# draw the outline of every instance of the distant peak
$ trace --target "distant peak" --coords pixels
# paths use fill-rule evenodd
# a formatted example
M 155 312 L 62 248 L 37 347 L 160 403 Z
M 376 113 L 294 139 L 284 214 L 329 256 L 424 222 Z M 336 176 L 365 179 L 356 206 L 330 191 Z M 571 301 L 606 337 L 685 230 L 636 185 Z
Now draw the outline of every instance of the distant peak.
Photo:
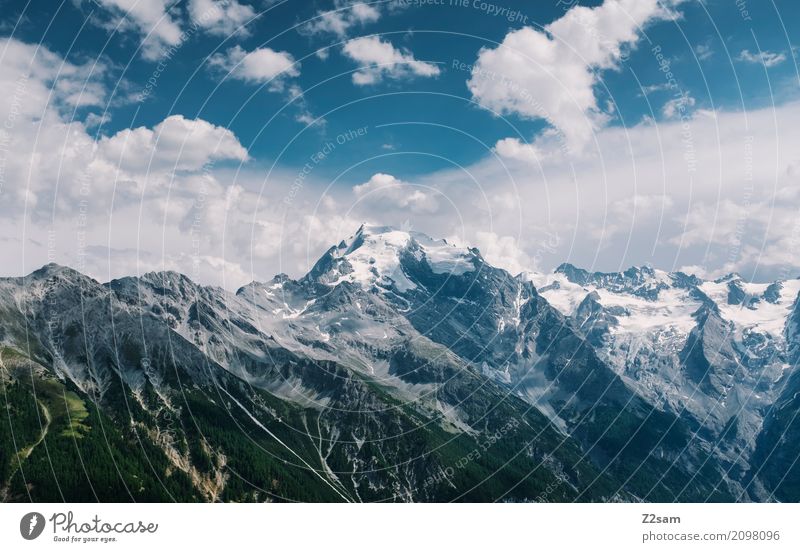
M 68 269 L 68 267 L 61 265 L 57 263 L 52 262 L 44 265 L 40 268 L 34 271 L 32 274 L 44 274 L 48 273 L 57 272 Z
M 589 271 L 576 267 L 569 263 L 564 263 L 555 269 L 555 273 L 563 275 L 569 282 L 582 286 L 592 285 L 611 291 L 631 294 L 654 300 L 661 290 L 670 287 L 671 277 L 665 272 L 656 270 L 649 265 L 633 266 L 623 271 L 611 272 Z
M 564 262 L 557 266 L 554 272 L 558 273 L 562 273 L 574 270 L 583 270 L 570 263 L 566 262 Z
M 78 276 L 85 277 L 85 276 L 73 268 L 55 263 L 49 263 L 27 275 L 28 278 L 39 279 L 45 279 L 54 276 L 64 275 L 69 276 Z
M 173 270 L 165 270 L 161 271 L 151 271 L 146 273 L 141 276 L 142 279 L 172 281 L 172 280 L 179 281 L 186 281 L 191 282 L 192 280 L 184 274 Z
M 657 275 L 657 269 L 653 268 L 650 264 L 634 265 L 624 270 L 614 272 L 592 271 L 578 267 L 571 263 L 566 262 L 559 265 L 553 272 L 566 275 L 581 275 L 602 277 L 617 276 L 635 276 L 642 275 L 653 276 Z
M 732 272 L 715 280 L 714 279 L 714 283 L 723 283 L 737 281 L 743 280 L 742 279 L 738 272 Z
M 590 274 L 587 270 L 579 268 L 570 263 L 562 263 L 555 269 L 554 273 L 564 275 L 568 281 L 581 285 L 585 285 L 590 279 Z

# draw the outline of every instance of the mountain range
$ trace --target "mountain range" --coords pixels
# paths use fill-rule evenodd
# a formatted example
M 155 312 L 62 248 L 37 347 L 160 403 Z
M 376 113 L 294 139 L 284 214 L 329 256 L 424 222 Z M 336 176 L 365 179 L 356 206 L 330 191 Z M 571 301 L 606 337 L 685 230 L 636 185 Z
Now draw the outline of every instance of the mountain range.
M 603 501 L 715 502 L 800 500 L 800 368 L 800 279 L 753 285 L 734 274 L 713 281 L 639 266 L 617 273 L 590 272 L 565 263 L 550 274 L 511 274 L 488 263 L 475 248 L 463 248 L 414 232 L 364 225 L 353 236 L 330 248 L 304 277 L 294 280 L 282 274 L 267 282 L 253 282 L 234 292 L 197 284 L 177 272 L 157 272 L 100 283 L 70 268 L 50 264 L 24 277 L 0 279 L 0 385 L 6 413 L 0 418 L 0 498 L 7 501 Z

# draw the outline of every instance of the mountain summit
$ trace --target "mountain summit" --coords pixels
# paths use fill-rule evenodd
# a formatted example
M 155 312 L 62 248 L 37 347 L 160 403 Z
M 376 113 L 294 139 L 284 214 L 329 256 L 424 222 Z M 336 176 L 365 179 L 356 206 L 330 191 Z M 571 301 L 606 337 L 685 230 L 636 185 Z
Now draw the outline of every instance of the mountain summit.
M 356 283 L 365 287 L 394 288 L 401 291 L 406 291 L 415 287 L 415 283 L 410 280 L 405 268 L 405 264 L 424 262 L 434 273 L 459 275 L 473 270 L 483 261 L 476 249 L 459 248 L 442 240 L 435 240 L 422 233 L 395 229 L 391 227 L 364 225 L 351 236 L 336 246 L 331 247 L 314 266 L 305 278 L 332 286 L 345 281 Z

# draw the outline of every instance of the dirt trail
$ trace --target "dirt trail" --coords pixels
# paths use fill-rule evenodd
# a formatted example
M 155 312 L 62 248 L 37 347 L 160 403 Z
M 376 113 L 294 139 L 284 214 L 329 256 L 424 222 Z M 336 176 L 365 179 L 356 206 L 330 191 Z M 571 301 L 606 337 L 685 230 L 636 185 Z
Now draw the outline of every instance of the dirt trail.
M 12 469 L 8 478 L 8 486 L 0 488 L 0 502 L 4 502 L 7 500 L 10 484 L 17 470 L 21 465 L 23 461 L 27 459 L 36 447 L 44 441 L 48 433 L 52 418 L 48 408 L 42 401 L 37 398 L 37 402 L 44 417 L 44 422 L 41 433 L 35 442 L 17 451 L 15 460 L 12 461 Z M 2 351 L 0 351 L 0 369 L 7 371 L 2 358 Z

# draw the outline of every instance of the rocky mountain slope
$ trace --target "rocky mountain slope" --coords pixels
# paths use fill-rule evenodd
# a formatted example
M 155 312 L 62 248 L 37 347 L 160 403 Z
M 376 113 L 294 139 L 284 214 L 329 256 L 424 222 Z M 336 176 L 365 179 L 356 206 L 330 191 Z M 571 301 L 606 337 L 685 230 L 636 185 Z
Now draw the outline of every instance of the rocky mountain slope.
M 49 265 L 25 277 L 0 280 L 0 377 L 7 414 L 0 423 L 0 492 L 5 500 L 566 501 L 687 501 L 798 500 L 800 496 L 796 415 L 799 410 L 797 280 L 754 286 L 733 275 L 711 283 L 689 275 L 638 268 L 615 274 L 591 273 L 565 264 L 553 274 L 510 274 L 487 263 L 476 249 L 460 248 L 415 232 L 365 226 L 329 251 L 298 281 L 283 275 L 230 292 L 196 284 L 176 272 L 151 273 L 102 284 L 68 268 Z

